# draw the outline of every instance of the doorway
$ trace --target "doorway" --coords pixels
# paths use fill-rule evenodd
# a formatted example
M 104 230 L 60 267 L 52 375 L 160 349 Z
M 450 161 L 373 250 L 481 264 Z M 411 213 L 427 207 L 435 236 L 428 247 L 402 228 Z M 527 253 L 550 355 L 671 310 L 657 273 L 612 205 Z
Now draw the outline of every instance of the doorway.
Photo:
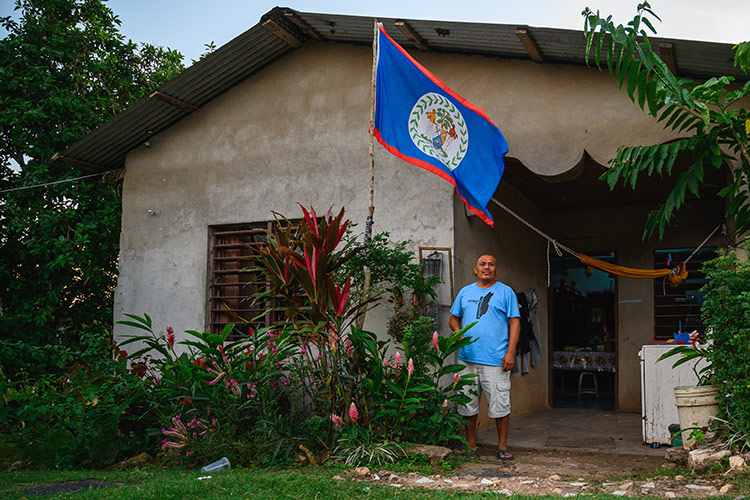
M 550 321 L 551 329 L 550 350 L 550 405 L 559 408 L 586 408 L 606 410 L 614 410 L 616 405 L 616 366 L 617 352 L 616 311 L 616 276 L 584 265 L 576 257 L 559 257 L 551 260 Z M 616 263 L 614 252 L 597 252 L 591 256 L 612 263 Z

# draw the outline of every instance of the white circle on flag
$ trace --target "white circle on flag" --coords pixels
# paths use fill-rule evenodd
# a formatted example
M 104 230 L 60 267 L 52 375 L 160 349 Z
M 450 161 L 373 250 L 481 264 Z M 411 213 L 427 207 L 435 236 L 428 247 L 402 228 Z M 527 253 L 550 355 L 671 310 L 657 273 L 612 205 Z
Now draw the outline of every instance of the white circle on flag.
M 417 100 L 409 116 L 408 130 L 413 142 L 422 152 L 439 160 L 452 171 L 461 163 L 468 149 L 468 131 L 463 116 L 453 103 L 445 97 L 436 93 L 427 93 Z

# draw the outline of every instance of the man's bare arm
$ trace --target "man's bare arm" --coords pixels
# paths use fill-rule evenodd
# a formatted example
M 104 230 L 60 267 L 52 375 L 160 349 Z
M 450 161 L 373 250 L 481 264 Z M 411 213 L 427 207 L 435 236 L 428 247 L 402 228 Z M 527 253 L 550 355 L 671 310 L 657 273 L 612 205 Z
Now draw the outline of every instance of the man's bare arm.
M 461 318 L 451 314 L 450 320 L 449 321 L 449 325 L 451 329 L 454 333 L 460 330 L 461 328 Z

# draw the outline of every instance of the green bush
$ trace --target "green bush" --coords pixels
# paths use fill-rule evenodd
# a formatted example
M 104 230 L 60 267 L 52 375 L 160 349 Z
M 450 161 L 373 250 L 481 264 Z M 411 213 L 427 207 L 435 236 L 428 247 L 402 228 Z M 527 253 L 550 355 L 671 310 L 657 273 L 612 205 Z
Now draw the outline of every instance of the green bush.
M 39 466 L 61 468 L 86 467 L 96 468 L 105 467 L 142 451 L 147 442 L 145 427 L 139 428 L 128 423 L 134 414 L 131 408 L 149 399 L 142 380 L 128 369 L 124 359 L 113 359 L 111 346 L 106 336 L 84 335 L 83 340 L 84 349 L 78 352 L 70 351 L 70 355 L 78 355 L 75 363 L 68 365 L 66 374 L 30 375 L 23 373 L 14 381 L 3 379 L 2 390 L 3 404 L 0 408 L 0 417 L 4 423 L 3 433 L 20 444 L 21 457 Z
M 732 433 L 750 437 L 750 263 L 738 260 L 733 252 L 724 252 L 719 257 L 704 264 L 707 282 L 703 289 L 707 293 L 702 309 L 702 318 L 708 329 L 708 338 L 713 341 L 712 361 L 714 372 L 714 379 L 719 386 L 724 403 L 722 417 L 731 424 Z

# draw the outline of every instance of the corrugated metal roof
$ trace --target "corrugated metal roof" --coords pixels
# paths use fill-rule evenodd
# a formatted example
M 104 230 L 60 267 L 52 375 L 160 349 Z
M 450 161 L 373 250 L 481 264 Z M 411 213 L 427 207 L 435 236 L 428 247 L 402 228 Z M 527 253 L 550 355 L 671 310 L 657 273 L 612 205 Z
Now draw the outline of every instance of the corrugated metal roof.
M 298 12 L 291 9 L 276 7 L 264 15 L 258 23 L 160 87 L 157 91 L 199 108 L 294 48 L 262 25 L 270 20 L 302 41 L 310 38 L 296 25 L 285 16 L 292 14 L 318 32 L 327 41 L 354 44 L 372 44 L 373 18 L 367 17 Z M 63 157 L 91 165 L 84 170 L 99 171 L 123 168 L 127 153 L 186 116 L 187 112 L 158 100 L 145 97 L 103 124 L 61 153 Z M 502 58 L 531 59 L 516 33 L 516 25 L 402 19 L 425 42 L 431 52 L 476 54 Z M 732 46 L 727 44 L 671 39 L 652 38 L 652 45 L 657 46 L 661 42 L 672 43 L 678 75 L 699 79 L 719 75 L 732 75 L 739 79 L 747 78 L 740 70 L 734 67 Z M 581 31 L 526 26 L 546 63 L 585 65 L 585 38 Z M 391 36 L 410 50 L 414 45 L 394 26 L 395 18 L 379 18 Z

